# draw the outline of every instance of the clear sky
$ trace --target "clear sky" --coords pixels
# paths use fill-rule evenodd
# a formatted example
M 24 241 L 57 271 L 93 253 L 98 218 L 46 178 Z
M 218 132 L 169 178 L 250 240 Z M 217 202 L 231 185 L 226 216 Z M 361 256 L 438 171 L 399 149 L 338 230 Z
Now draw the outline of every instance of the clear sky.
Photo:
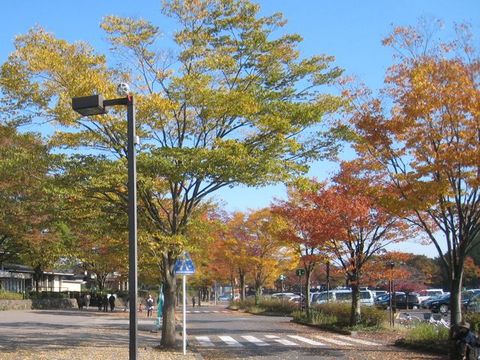
M 420 17 L 429 17 L 444 20 L 447 29 L 454 23 L 465 22 L 471 23 L 477 45 L 480 38 L 480 0 L 339 0 L 335 1 L 319 0 L 259 0 L 262 14 L 267 15 L 281 11 L 289 21 L 282 31 L 289 33 L 297 33 L 303 36 L 304 40 L 300 48 L 303 55 L 326 54 L 335 56 L 337 65 L 345 69 L 346 73 L 356 75 L 369 86 L 374 89 L 380 88 L 386 68 L 391 64 L 391 50 L 382 46 L 381 41 L 391 30 L 393 25 L 415 25 Z M 91 44 L 100 52 L 107 52 L 109 47 L 99 26 L 104 16 L 111 14 L 144 18 L 156 24 L 164 34 L 164 42 L 167 47 L 171 46 L 170 38 L 175 29 L 175 24 L 161 14 L 160 8 L 161 0 L 139 0 L 135 1 L 119 0 L 83 0 L 79 1 L 63 0 L 21 0 L 2 2 L 2 10 L 0 14 L 0 62 L 4 61 L 12 50 L 15 36 L 26 32 L 35 25 L 40 25 L 60 38 L 70 41 L 82 40 Z M 214 197 L 223 203 L 228 210 L 245 210 L 268 206 L 273 198 L 285 198 L 285 188 L 279 185 L 257 189 L 248 189 L 244 187 L 223 190 Z M 332 163 L 314 163 L 309 175 L 323 180 L 336 169 Z M 414 244 L 403 244 L 401 250 L 435 256 L 436 252 L 433 247 Z

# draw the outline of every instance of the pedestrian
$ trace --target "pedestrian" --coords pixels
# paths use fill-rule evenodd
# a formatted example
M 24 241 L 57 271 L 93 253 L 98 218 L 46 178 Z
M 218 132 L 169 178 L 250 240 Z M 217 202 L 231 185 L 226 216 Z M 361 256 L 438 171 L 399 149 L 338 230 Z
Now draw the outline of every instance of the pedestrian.
M 105 294 L 102 299 L 103 310 L 104 312 L 108 312 L 108 309 L 109 299 L 107 294 Z
M 146 301 L 147 311 L 147 317 L 151 317 L 153 312 L 154 306 L 154 300 L 151 295 L 150 293 Z
M 109 298 L 108 299 L 108 300 L 110 307 L 111 312 L 113 312 L 115 308 L 115 300 L 116 300 L 114 295 L 112 293 Z
M 194 308 L 195 307 L 195 303 L 196 299 L 194 295 L 192 298 L 192 307 Z
M 85 297 L 85 306 L 88 311 L 90 303 L 91 299 L 91 295 L 90 294 L 86 294 Z
M 98 311 L 102 311 L 103 303 L 103 299 L 101 295 L 100 294 L 96 294 L 95 298 L 96 304 L 97 302 Z
M 454 333 L 453 337 L 456 342 L 456 344 L 460 349 L 463 360 L 477 360 L 479 356 L 479 347 L 480 345 L 479 340 L 475 334 L 475 333 L 470 330 L 470 324 L 467 322 L 462 322 L 454 328 Z

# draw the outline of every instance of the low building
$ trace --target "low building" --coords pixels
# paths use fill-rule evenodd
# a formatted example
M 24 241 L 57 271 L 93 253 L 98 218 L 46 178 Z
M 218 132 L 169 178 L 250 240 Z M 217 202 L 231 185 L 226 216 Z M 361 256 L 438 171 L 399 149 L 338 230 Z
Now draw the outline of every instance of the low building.
M 36 285 L 34 279 L 34 271 L 31 267 L 15 264 L 4 264 L 0 269 L 0 288 L 7 291 L 24 293 L 35 289 Z M 60 292 L 74 291 L 79 292 L 84 281 L 75 279 L 73 272 L 47 271 L 42 273 L 38 283 L 38 287 L 39 291 Z

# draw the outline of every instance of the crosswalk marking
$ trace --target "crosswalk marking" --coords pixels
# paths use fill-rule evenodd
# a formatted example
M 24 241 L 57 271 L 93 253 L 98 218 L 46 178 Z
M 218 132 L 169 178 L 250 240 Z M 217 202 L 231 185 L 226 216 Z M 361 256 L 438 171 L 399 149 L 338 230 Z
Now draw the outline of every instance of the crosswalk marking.
M 288 335 L 288 337 L 293 338 L 293 339 L 301 341 L 311 345 L 321 346 L 325 346 L 325 344 L 307 338 L 297 335 Z
M 214 313 L 218 313 L 220 312 L 216 310 L 214 311 L 212 312 Z
M 237 347 L 243 347 L 243 345 L 231 337 L 229 336 L 219 336 L 220 339 L 225 342 L 228 346 Z
M 198 341 L 200 346 L 213 347 L 215 346 L 208 336 L 196 336 L 197 341 Z
M 311 339 L 300 335 L 290 335 L 286 334 L 282 337 L 270 334 L 263 335 L 264 339 L 271 340 L 267 342 L 256 336 L 248 335 L 241 335 L 236 338 L 241 338 L 240 341 L 235 340 L 232 336 L 222 335 L 218 335 L 218 338 L 229 347 L 243 347 L 247 344 L 242 340 L 245 340 L 254 345 L 259 346 L 271 346 L 277 343 L 286 346 L 299 346 L 299 344 L 286 338 L 285 337 L 314 346 L 322 346 L 322 347 L 335 345 L 340 346 L 351 347 L 357 344 L 373 346 L 379 346 L 382 344 L 374 342 L 347 336 L 329 334 L 329 336 L 313 334 L 312 335 L 316 340 Z M 210 336 L 195 336 L 199 346 L 204 347 L 213 347 L 221 345 L 217 342 L 216 344 L 212 341 Z
M 324 337 L 319 335 L 315 335 L 316 338 L 322 341 L 329 342 L 327 343 L 332 343 L 336 345 L 345 346 L 353 346 L 353 344 L 338 340 L 328 337 Z
M 247 335 L 245 336 L 243 336 L 241 337 L 248 341 L 258 346 L 267 346 L 271 345 L 253 336 Z
M 266 338 L 271 339 L 283 345 L 290 346 L 298 346 L 298 344 L 286 339 L 282 339 L 275 335 L 265 335 Z
M 332 337 L 338 338 L 342 340 L 348 341 L 364 345 L 376 346 L 380 346 L 381 344 L 364 340 L 359 339 L 351 337 L 340 335 L 335 335 Z

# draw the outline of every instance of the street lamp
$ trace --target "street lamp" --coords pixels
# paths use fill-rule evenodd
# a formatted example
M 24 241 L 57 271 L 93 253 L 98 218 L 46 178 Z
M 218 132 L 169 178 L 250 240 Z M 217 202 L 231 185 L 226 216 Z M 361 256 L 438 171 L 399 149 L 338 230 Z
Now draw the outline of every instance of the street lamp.
M 127 149 L 128 171 L 128 218 L 129 240 L 129 336 L 129 360 L 137 360 L 137 326 L 138 324 L 137 317 L 137 229 L 136 162 L 135 146 L 136 142 L 135 127 L 135 109 L 133 96 L 127 94 L 129 88 L 124 84 L 120 84 L 118 89 L 121 96 L 126 94 L 126 96 L 119 98 L 105 100 L 102 95 L 96 95 L 72 98 L 72 109 L 83 116 L 88 116 L 106 114 L 106 107 L 120 105 L 127 106 Z

